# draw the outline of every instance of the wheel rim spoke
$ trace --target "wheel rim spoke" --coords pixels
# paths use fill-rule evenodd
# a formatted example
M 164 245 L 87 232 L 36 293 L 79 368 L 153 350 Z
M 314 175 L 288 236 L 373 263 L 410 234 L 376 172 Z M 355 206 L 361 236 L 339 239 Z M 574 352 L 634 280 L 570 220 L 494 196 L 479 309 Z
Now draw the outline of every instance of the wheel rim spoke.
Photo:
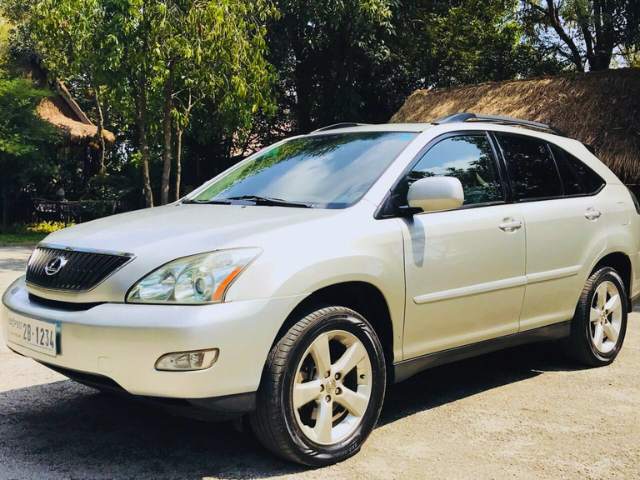
M 365 358 L 366 354 L 364 347 L 360 342 L 356 342 L 347 348 L 347 349 L 333 366 L 332 370 L 335 372 L 340 372 L 343 376 L 348 374 L 357 364 Z
M 322 384 L 320 380 L 315 380 L 307 382 L 294 384 L 293 397 L 293 403 L 295 408 L 299 408 L 314 400 L 318 399 L 321 393 Z
M 618 336 L 618 332 L 615 327 L 614 325 L 613 325 L 609 322 L 605 322 L 603 325 L 603 330 L 606 335 L 607 339 L 613 342 L 617 342 Z
M 363 416 L 367 408 L 369 399 L 366 395 L 359 393 L 347 388 L 343 388 L 341 394 L 336 396 L 335 401 L 343 406 L 354 415 L 359 417 Z
M 596 292 L 596 304 L 598 309 L 602 311 L 604 309 L 606 301 L 607 287 L 605 283 L 602 283 L 597 287 Z
M 595 331 L 593 339 L 594 344 L 598 350 L 601 350 L 603 345 L 604 335 L 604 330 L 602 325 L 601 324 L 597 324 L 595 328 Z
M 589 317 L 591 325 L 591 339 L 593 346 L 599 353 L 604 354 L 610 353 L 616 346 L 622 328 L 623 316 L 623 302 L 618 285 L 610 280 L 605 280 L 596 287 L 591 308 L 589 313 Z
M 318 441 L 324 443 L 330 443 L 332 439 L 332 424 L 333 402 L 321 401 L 319 406 L 316 420 L 316 424 L 313 430 Z
M 611 312 L 617 309 L 620 303 L 620 299 L 619 295 L 615 294 L 607 301 L 603 309 L 607 312 Z
M 323 378 L 331 369 L 331 362 L 329 346 L 329 337 L 326 333 L 319 336 L 313 343 L 311 347 L 311 354 L 318 370 L 318 377 Z

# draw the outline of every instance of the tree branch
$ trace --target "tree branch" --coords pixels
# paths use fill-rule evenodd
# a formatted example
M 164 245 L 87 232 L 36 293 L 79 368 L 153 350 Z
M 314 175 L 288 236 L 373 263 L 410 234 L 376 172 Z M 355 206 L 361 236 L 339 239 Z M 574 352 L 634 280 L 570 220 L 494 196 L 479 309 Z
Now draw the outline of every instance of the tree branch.
M 572 62 L 580 71 L 584 71 L 584 63 L 579 50 L 575 42 L 565 30 L 559 15 L 558 9 L 553 0 L 546 0 L 547 10 L 533 1 L 535 0 L 524 0 L 526 4 L 535 10 L 544 15 L 549 24 L 569 49 L 571 53 L 570 58 Z

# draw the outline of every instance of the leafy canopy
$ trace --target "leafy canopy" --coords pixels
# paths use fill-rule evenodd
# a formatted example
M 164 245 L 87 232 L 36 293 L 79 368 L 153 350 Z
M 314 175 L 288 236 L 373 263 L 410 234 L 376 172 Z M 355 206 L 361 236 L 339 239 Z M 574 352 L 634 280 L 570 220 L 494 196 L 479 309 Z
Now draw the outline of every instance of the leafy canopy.
M 39 101 L 47 95 L 47 91 L 35 88 L 30 81 L 22 79 L 12 79 L 0 78 L 0 171 L 2 171 L 2 182 L 5 188 L 17 182 L 23 182 L 33 176 L 43 176 L 52 172 L 53 164 L 51 154 L 57 133 L 52 126 L 45 122 L 37 115 L 36 108 Z

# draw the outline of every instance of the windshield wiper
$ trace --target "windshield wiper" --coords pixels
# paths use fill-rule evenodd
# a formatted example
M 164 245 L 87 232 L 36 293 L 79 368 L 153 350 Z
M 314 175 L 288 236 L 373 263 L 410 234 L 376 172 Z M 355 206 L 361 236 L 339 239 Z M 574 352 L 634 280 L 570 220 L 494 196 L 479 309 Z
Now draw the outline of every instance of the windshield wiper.
M 226 199 L 215 199 L 203 201 L 202 201 L 190 199 L 189 200 L 185 200 L 181 203 L 186 204 L 223 204 L 228 205 L 232 202 Z
M 277 198 L 252 195 L 244 195 L 240 196 L 228 197 L 222 200 L 241 200 L 252 201 L 255 205 L 270 206 L 281 206 L 285 207 L 306 208 L 313 208 L 312 204 L 301 202 L 295 202 Z

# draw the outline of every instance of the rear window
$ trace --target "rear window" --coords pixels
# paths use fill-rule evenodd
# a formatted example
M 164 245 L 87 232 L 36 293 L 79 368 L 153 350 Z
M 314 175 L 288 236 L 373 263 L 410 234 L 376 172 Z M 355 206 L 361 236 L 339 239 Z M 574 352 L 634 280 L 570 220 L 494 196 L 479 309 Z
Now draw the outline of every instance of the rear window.
M 603 179 L 583 162 L 559 147 L 555 145 L 551 145 L 562 180 L 564 188 L 565 195 L 584 195 L 596 193 L 605 183 Z
M 536 138 L 518 135 L 495 132 L 504 156 L 514 195 L 517 200 L 529 200 L 562 197 L 563 189 L 556 165 L 549 148 L 545 142 Z

